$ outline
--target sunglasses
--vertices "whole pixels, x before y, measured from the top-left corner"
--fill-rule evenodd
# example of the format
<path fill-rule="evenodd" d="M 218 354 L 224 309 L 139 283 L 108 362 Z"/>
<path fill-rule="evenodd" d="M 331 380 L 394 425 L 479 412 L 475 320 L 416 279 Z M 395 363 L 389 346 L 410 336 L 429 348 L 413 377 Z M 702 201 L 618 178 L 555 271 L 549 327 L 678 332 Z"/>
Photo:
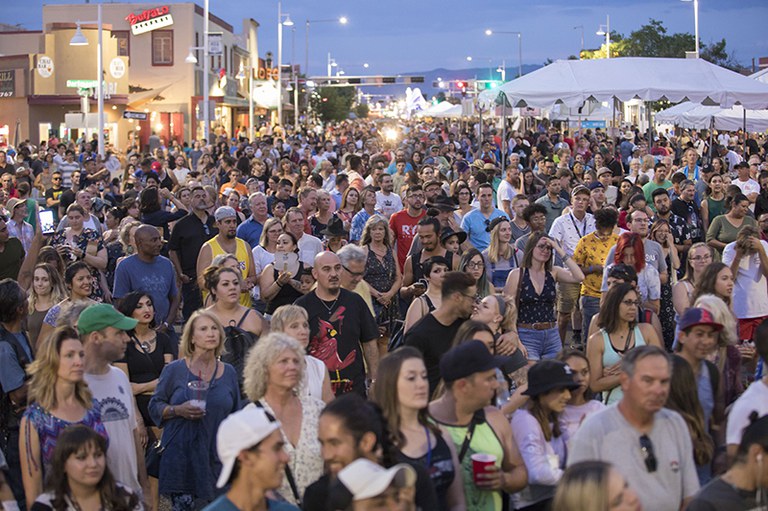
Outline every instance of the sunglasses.
<path fill-rule="evenodd" d="M 653 444 L 649 437 L 646 435 L 642 435 L 639 440 L 640 442 L 640 448 L 643 455 L 646 468 L 649 473 L 654 473 L 657 469 L 657 459 L 655 456 Z"/>
<path fill-rule="evenodd" d="M 352 271 L 347 267 L 343 265 L 342 264 L 342 268 L 349 273 L 354 277 L 359 277 L 363 276 L 365 272 L 354 272 Z"/>

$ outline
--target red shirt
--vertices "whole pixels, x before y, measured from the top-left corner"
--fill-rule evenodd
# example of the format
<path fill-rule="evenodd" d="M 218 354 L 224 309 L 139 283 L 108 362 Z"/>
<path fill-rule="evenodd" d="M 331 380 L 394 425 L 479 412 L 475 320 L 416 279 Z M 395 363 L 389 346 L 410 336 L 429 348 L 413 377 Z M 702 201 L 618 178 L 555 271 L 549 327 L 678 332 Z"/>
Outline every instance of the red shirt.
<path fill-rule="evenodd" d="M 402 270 L 413 240 L 417 233 L 417 224 L 426 214 L 424 207 L 418 217 L 413 217 L 408 213 L 407 209 L 402 210 L 392 215 L 390 218 L 389 224 L 394 234 L 397 245 L 397 256 L 400 269 Z"/>

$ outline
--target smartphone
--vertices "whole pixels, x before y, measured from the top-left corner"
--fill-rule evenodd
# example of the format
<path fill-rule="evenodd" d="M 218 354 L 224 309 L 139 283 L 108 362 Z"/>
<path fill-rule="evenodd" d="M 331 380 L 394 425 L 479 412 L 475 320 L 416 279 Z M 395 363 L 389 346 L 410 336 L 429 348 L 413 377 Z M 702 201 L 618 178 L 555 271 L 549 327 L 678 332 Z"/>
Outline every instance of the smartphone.
<path fill-rule="evenodd" d="M 55 222 L 54 215 L 53 211 L 49 210 L 41 210 L 39 216 L 40 216 L 41 228 L 43 235 L 49 235 L 55 233 Z"/>

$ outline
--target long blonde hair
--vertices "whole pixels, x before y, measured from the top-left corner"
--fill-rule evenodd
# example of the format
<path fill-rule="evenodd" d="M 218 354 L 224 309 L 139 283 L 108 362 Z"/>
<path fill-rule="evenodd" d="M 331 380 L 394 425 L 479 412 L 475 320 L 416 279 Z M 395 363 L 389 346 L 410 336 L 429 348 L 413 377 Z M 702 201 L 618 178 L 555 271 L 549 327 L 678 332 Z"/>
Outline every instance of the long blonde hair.
<path fill-rule="evenodd" d="M 192 343 L 192 338 L 194 334 L 195 323 L 202 318 L 207 318 L 213 321 L 219 332 L 219 344 L 215 350 L 214 353 L 217 358 L 224 352 L 225 333 L 221 323 L 217 317 L 211 312 L 203 309 L 199 309 L 192 314 L 185 324 L 182 334 L 179 346 L 179 358 L 192 358 L 195 349 Z"/>
<path fill-rule="evenodd" d="M 31 376 L 28 386 L 28 399 L 30 403 L 37 402 L 44 410 L 49 411 L 53 409 L 58 405 L 56 393 L 56 385 L 60 361 L 60 352 L 63 342 L 70 339 L 80 341 L 78 333 L 73 327 L 59 327 L 52 331 L 48 337 L 41 341 L 35 360 L 27 367 L 27 371 Z M 75 399 L 87 409 L 92 408 L 92 394 L 85 380 L 75 383 Z"/>
<path fill-rule="evenodd" d="M 51 303 L 56 304 L 64 300 L 69 295 L 60 273 L 52 266 L 46 263 L 41 263 L 36 265 L 34 271 L 41 269 L 47 274 L 51 287 Z M 29 304 L 29 314 L 36 312 L 36 305 L 39 299 L 39 295 L 35 291 L 34 284 L 30 287 Z"/>
<path fill-rule="evenodd" d="M 506 222 L 509 223 L 509 219 L 504 221 L 499 221 L 490 232 L 490 243 L 488 249 L 488 260 L 492 263 L 496 263 L 500 260 L 509 260 L 513 254 L 512 246 L 508 243 L 502 244 L 499 238 L 499 233 L 501 225 Z M 501 250 L 502 254 L 498 254 Z"/>

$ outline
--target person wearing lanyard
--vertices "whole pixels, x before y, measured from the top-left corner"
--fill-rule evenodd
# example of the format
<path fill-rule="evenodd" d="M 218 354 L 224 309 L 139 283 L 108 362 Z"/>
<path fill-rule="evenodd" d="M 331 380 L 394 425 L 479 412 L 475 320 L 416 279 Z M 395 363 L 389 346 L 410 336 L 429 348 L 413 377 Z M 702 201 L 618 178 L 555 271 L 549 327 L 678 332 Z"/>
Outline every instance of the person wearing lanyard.
<path fill-rule="evenodd" d="M 594 216 L 586 211 L 590 198 L 590 192 L 585 186 L 576 186 L 571 193 L 571 211 L 555 219 L 549 232 L 549 236 L 558 242 L 569 257 L 573 256 L 576 247 L 580 239 L 596 230 Z M 571 320 L 574 311 L 577 307 L 580 291 L 580 284 L 568 283 L 559 283 L 557 304 L 558 318 L 558 328 L 561 340 L 565 341 L 568 324 Z M 580 343 L 581 319 L 576 317 L 573 324 L 574 338 L 574 343 Z"/>

